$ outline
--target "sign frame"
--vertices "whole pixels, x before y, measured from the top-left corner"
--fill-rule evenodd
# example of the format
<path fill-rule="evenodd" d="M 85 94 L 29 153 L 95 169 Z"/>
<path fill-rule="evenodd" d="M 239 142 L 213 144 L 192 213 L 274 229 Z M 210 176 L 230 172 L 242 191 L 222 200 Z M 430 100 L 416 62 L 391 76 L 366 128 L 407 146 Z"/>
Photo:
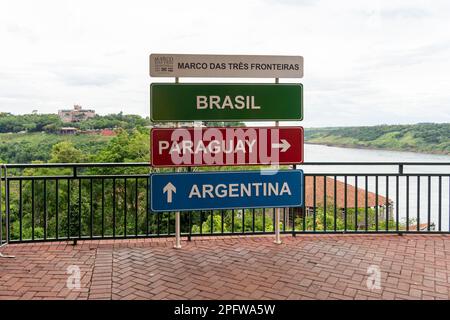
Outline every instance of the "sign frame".
<path fill-rule="evenodd" d="M 303 83 L 151 83 L 150 88 L 150 118 L 152 122 L 180 122 L 203 121 L 212 121 L 225 122 L 240 121 L 244 122 L 246 121 L 250 122 L 255 121 L 255 122 L 278 121 L 302 121 L 304 116 L 303 100 L 304 98 L 303 87 Z M 299 116 L 295 118 L 272 117 L 268 118 L 243 118 L 238 115 L 233 118 L 229 118 L 225 119 L 219 118 L 204 117 L 188 119 L 155 119 L 155 110 L 154 103 L 155 95 L 153 92 L 154 88 L 159 86 L 163 87 L 165 86 L 170 87 L 197 87 L 197 89 L 204 87 L 217 87 L 222 90 L 226 86 L 230 87 L 243 86 L 241 87 L 249 86 L 247 87 L 253 86 L 261 88 L 264 87 L 280 88 L 285 87 L 298 87 L 299 91 L 299 101 L 298 106 L 294 106 L 299 109 Z M 192 110 L 193 114 L 196 110 Z"/>
<path fill-rule="evenodd" d="M 304 72 L 304 60 L 303 56 L 271 55 L 238 55 L 204 54 L 186 54 L 152 53 L 149 57 L 149 73 L 151 77 L 191 77 L 214 78 L 303 78 Z M 286 67 L 294 67 L 295 70 L 285 70 Z"/>
<path fill-rule="evenodd" d="M 232 126 L 230 127 L 203 127 L 199 128 L 193 127 L 169 128 L 159 128 L 155 127 L 151 128 L 150 133 L 151 152 L 150 159 L 150 165 L 155 168 L 165 168 L 188 167 L 202 167 L 225 166 L 235 167 L 238 166 L 260 166 L 283 165 L 296 165 L 304 163 L 304 128 L 301 126 L 286 126 L 278 127 L 268 126 L 248 127 L 244 127 Z M 259 163 L 238 163 L 228 164 L 228 163 L 220 165 L 218 164 L 194 164 L 196 163 L 188 164 L 174 164 L 168 165 L 154 164 L 154 158 L 155 156 L 153 151 L 154 147 L 155 140 L 154 133 L 157 131 L 172 131 L 177 129 L 194 130 L 221 129 L 234 129 L 232 130 L 241 129 L 243 130 L 248 129 L 253 129 L 258 130 L 262 129 L 277 130 L 281 130 L 285 129 L 290 130 L 298 130 L 300 134 L 300 142 L 299 147 L 300 155 L 300 162 L 290 161 L 274 163 L 263 164 Z"/>
<path fill-rule="evenodd" d="M 288 208 L 303 207 L 305 200 L 304 192 L 305 186 L 305 176 L 302 169 L 280 170 L 275 170 L 259 170 L 237 171 L 210 171 L 192 172 L 152 173 L 149 177 L 149 189 L 150 194 L 149 198 L 150 202 L 149 211 L 154 213 L 163 212 L 175 212 L 190 211 L 213 210 L 247 209 L 270 208 Z M 153 177 L 158 176 L 191 175 L 191 176 L 207 174 L 213 175 L 230 174 L 246 174 L 261 173 L 261 171 L 268 172 L 267 176 L 274 175 L 280 172 L 287 173 L 297 173 L 300 175 L 299 186 L 299 203 L 292 205 L 283 204 L 277 205 L 242 206 L 227 206 L 219 207 L 197 208 L 173 208 L 169 210 L 163 210 L 161 209 L 155 210 L 153 206 Z"/>

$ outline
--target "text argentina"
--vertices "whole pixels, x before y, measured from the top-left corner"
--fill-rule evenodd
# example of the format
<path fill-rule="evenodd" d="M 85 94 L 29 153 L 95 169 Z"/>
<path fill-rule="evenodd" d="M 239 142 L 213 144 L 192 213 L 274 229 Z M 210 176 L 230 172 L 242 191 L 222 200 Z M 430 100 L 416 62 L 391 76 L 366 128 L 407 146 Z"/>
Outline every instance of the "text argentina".
<path fill-rule="evenodd" d="M 215 185 L 209 184 L 198 185 L 196 184 L 192 185 L 189 195 L 189 198 L 214 198 L 237 197 L 263 197 L 292 195 L 289 185 L 287 182 L 281 184 L 277 182 L 276 183 L 264 182 L 255 182 L 251 183 L 241 183 L 219 184 Z"/>

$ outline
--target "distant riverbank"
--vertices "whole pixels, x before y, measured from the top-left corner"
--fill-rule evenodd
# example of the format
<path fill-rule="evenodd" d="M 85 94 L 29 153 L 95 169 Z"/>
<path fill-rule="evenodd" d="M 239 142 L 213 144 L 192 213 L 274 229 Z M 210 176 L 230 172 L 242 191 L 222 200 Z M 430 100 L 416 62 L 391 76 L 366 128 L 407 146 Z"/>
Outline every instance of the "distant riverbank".
<path fill-rule="evenodd" d="M 384 150 L 414 152 L 432 154 L 450 155 L 450 123 L 423 123 L 425 124 L 403 125 L 385 125 L 361 127 L 343 127 L 315 128 L 305 129 L 305 143 L 316 144 L 346 148 L 363 149 Z"/>

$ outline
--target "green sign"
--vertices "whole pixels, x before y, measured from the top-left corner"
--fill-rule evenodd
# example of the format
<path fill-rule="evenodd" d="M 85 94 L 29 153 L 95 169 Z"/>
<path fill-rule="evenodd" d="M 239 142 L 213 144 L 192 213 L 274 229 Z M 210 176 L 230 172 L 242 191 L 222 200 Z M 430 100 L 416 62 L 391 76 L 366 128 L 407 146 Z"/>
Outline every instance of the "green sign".
<path fill-rule="evenodd" d="M 303 120 L 303 89 L 302 84 L 203 84 L 191 83 L 187 84 L 151 83 L 150 104 L 152 121 L 237 121 L 241 120 L 256 121 L 295 120 Z"/>

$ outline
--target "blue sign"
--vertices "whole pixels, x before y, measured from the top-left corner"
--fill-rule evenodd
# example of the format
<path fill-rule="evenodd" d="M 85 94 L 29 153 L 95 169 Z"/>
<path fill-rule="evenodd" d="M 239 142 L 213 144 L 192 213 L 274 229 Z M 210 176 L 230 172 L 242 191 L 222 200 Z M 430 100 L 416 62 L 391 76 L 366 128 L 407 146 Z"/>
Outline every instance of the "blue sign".
<path fill-rule="evenodd" d="M 285 207 L 297 207 L 303 205 L 303 170 L 288 170 L 272 171 L 266 170 L 264 171 L 247 171 L 213 172 L 173 173 L 156 173 L 150 175 L 151 210 L 156 212 L 161 211 L 176 211 L 219 209 L 248 208 Z"/>

